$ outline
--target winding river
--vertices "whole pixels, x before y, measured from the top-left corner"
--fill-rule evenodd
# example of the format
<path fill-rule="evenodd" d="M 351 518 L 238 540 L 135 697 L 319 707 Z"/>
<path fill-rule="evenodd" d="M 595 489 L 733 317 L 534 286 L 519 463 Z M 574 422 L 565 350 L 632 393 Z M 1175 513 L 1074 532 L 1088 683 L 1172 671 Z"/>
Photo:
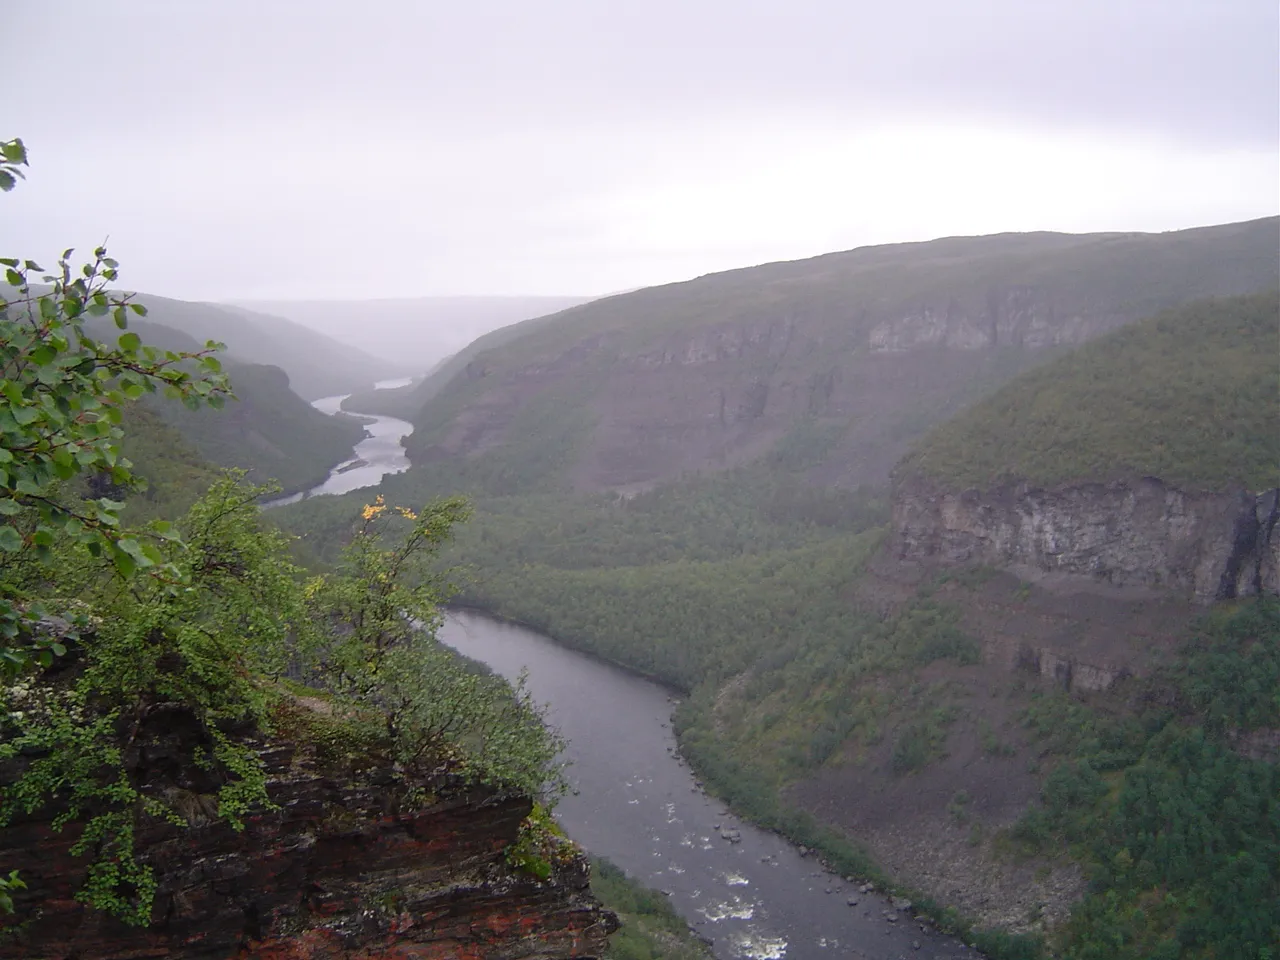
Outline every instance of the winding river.
<path fill-rule="evenodd" d="M 670 720 L 675 700 L 665 689 L 616 667 L 565 648 L 531 630 L 469 611 L 452 611 L 439 634 L 444 643 L 513 680 L 525 669 L 531 694 L 548 708 L 549 720 L 566 738 L 571 790 L 555 811 L 568 834 L 592 853 L 609 858 L 637 880 L 668 893 L 674 906 L 700 934 L 712 941 L 716 956 L 725 960 L 813 960 L 838 956 L 892 960 L 899 957 L 972 958 L 978 955 L 954 939 L 922 926 L 880 895 L 863 893 L 859 884 L 830 873 L 777 835 L 757 829 L 728 812 L 723 804 L 704 793 L 678 754 Z"/>
<path fill-rule="evenodd" d="M 565 648 L 531 630 L 468 611 L 452 611 L 439 633 L 441 641 L 512 680 L 526 670 L 530 689 L 566 740 L 571 790 L 555 810 L 566 831 L 588 851 L 611 860 L 636 879 L 667 894 L 676 910 L 710 943 L 719 960 L 822 960 L 839 957 L 891 960 L 914 957 L 954 960 L 979 956 L 959 942 L 922 925 L 881 895 L 862 892 L 859 884 L 830 873 L 786 841 L 735 817 L 719 802 L 705 794 L 679 755 L 670 722 L 675 700 L 666 689 L 613 666 Z M 335 467 L 324 484 L 278 503 L 376 485 L 384 476 L 409 467 L 399 440 L 413 428 L 396 418 L 368 416 L 369 435 L 353 450 L 353 460 Z M 335 414 L 345 396 L 314 401 L 316 408 Z M 383 389 L 404 384 L 400 380 L 378 383 Z"/>
<path fill-rule="evenodd" d="M 367 436 L 354 447 L 351 458 L 335 466 L 324 482 L 306 491 L 272 500 L 262 505 L 272 507 L 293 503 L 312 496 L 341 494 L 379 484 L 384 476 L 405 471 L 410 464 L 400 440 L 414 429 L 409 422 L 391 417 L 347 411 L 351 415 L 366 420 L 365 428 Z M 341 412 L 341 404 L 350 394 L 343 394 L 319 399 L 312 402 L 312 406 L 324 413 L 332 415 Z M 374 388 L 388 389 L 409 385 L 411 378 L 379 381 Z"/>

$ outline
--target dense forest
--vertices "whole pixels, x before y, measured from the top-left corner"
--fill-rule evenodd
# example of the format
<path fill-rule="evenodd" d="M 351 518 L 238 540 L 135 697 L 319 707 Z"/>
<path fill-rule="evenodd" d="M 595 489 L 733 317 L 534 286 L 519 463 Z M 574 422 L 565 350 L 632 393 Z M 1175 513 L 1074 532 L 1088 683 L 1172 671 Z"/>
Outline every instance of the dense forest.
<path fill-rule="evenodd" d="M 879 867 L 845 835 L 787 801 L 792 785 L 848 764 L 872 764 L 887 781 L 921 775 L 943 760 L 960 732 L 969 728 L 993 757 L 1018 749 L 1039 783 L 1042 798 L 1017 823 L 984 840 L 997 860 L 1081 863 L 1090 887 L 1069 921 L 1045 939 L 972 929 L 952 911 L 913 890 L 941 922 L 962 930 L 996 956 L 1253 958 L 1279 935 L 1276 784 L 1273 763 L 1241 753 L 1242 737 L 1274 727 L 1280 635 L 1274 602 L 1251 602 L 1214 614 L 1193 629 L 1159 672 L 1090 699 L 1014 675 L 1006 693 L 1017 720 L 1011 729 L 988 729 L 969 701 L 929 671 L 981 671 L 982 637 L 965 627 L 964 615 L 996 572 L 976 567 L 939 571 L 886 598 L 877 579 L 891 491 L 817 486 L 803 479 L 824 439 L 816 424 L 802 425 L 754 463 L 630 493 L 568 494 L 553 481 L 557 448 L 526 458 L 518 442 L 486 459 L 425 464 L 385 482 L 385 490 L 445 492 L 464 488 L 476 494 L 476 515 L 442 559 L 460 577 L 459 601 L 523 621 L 566 643 L 641 671 L 691 694 L 677 715 L 682 748 L 708 782 L 740 810 L 823 852 L 840 870 L 880 877 Z M 1277 336 L 1275 294 L 1202 303 L 1160 315 L 1084 348 L 1094 365 L 1069 355 L 1028 374 L 957 422 L 958 435 L 982 429 L 991 440 L 957 448 L 943 427 L 902 468 L 906 474 L 937 448 L 963 449 L 975 464 L 1025 432 L 1027 472 L 1051 457 L 1036 444 L 1097 407 L 1077 394 L 1092 388 L 1108 411 L 1123 411 L 1107 429 L 1082 433 L 1074 452 L 1083 465 L 1115 461 L 1107 446 L 1123 443 L 1132 469 L 1159 468 L 1176 455 L 1182 481 L 1267 483 L 1276 450 L 1267 412 L 1277 405 L 1277 384 L 1267 369 Z M 344 537 L 342 498 L 285 507 L 277 519 L 299 535 L 298 550 L 322 563 Z M 1159 386 L 1163 376 L 1198 367 L 1176 398 Z M 534 408 L 529 423 L 566 424 L 551 411 Z M 1235 821 L 1217 816 L 1233 790 Z M 1181 427 L 1144 430 L 1146 420 Z"/>

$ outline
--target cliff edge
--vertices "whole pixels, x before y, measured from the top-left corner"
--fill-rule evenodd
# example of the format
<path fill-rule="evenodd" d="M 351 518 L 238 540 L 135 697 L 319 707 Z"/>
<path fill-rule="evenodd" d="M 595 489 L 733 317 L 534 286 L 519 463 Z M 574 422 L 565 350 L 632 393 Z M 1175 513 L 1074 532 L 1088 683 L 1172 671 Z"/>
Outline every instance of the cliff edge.
<path fill-rule="evenodd" d="M 172 764 L 180 757 L 181 717 L 168 730 L 152 736 L 137 757 L 186 815 L 186 828 L 155 819 L 137 832 L 137 858 L 153 868 L 158 884 L 149 927 L 134 927 L 80 904 L 73 893 L 84 883 L 87 857 L 71 855 L 80 836 L 79 823 L 55 830 L 56 810 L 47 809 L 0 830 L 0 862 L 19 871 L 28 888 L 15 898 L 17 913 L 0 940 L 0 957 L 30 960 L 133 958 L 269 958 L 273 960 L 553 960 L 600 957 L 618 921 L 590 895 L 586 860 L 566 843 L 543 863 L 542 878 L 510 868 L 505 857 L 533 806 L 529 799 L 470 785 L 443 771 L 433 781 L 407 785 L 386 768 L 344 775 L 317 762 L 315 749 L 285 740 L 258 738 L 251 741 L 264 764 L 273 810 L 248 817 L 242 832 L 208 817 L 209 796 Z"/>

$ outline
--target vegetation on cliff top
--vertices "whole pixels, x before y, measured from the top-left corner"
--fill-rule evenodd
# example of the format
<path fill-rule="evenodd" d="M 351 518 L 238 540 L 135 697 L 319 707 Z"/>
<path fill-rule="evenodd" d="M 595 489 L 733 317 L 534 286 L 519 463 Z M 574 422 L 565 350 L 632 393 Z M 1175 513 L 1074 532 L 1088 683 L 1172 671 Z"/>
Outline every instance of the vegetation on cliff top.
<path fill-rule="evenodd" d="M 1172 309 L 1099 339 L 1020 377 L 956 418 L 936 428 L 897 468 L 899 481 L 924 478 L 952 489 L 987 488 L 1017 480 L 1042 485 L 1153 476 L 1189 489 L 1217 490 L 1239 484 L 1258 491 L 1280 484 L 1280 384 L 1275 371 L 1280 348 L 1280 296 L 1275 293 L 1207 300 Z"/>
<path fill-rule="evenodd" d="M 67 251 L 39 289 L 29 279 L 45 272 L 33 261 L 1 260 L 12 294 L 0 302 L 0 704 L 0 827 L 23 817 L 44 817 L 55 830 L 77 825 L 69 853 L 86 858 L 79 900 L 137 925 L 152 922 L 157 879 L 138 845 L 139 826 L 221 821 L 240 831 L 248 818 L 271 809 L 260 746 L 295 697 L 287 678 L 322 687 L 327 711 L 368 748 L 365 764 L 382 760 L 410 803 L 422 783 L 441 772 L 534 796 L 556 787 L 559 743 L 524 690 L 468 669 L 431 636 L 448 584 L 432 570 L 437 552 L 469 511 L 461 499 L 434 500 L 417 509 L 391 508 L 380 498 L 362 509 L 334 571 L 309 577 L 289 559 L 287 535 L 262 525 L 256 501 L 270 489 L 250 486 L 234 471 L 215 481 L 177 522 L 167 518 L 132 527 L 118 497 L 140 481 L 122 450 L 126 427 L 149 424 L 131 405 L 161 390 L 191 406 L 220 406 L 231 388 L 211 343 L 196 351 L 166 351 L 144 343 L 128 319 L 146 308 L 110 291 L 118 266 L 101 248 L 81 270 Z M 25 900 L 20 876 L 0 878 L 0 907 L 20 914 L 5 927 L 21 927 L 23 911 L 40 905 Z M 26 159 L 21 141 L 0 142 L 0 186 L 9 187 Z M 111 341 L 97 337 L 87 319 L 107 315 L 122 332 Z M 182 457 L 166 460 L 196 484 Z"/>

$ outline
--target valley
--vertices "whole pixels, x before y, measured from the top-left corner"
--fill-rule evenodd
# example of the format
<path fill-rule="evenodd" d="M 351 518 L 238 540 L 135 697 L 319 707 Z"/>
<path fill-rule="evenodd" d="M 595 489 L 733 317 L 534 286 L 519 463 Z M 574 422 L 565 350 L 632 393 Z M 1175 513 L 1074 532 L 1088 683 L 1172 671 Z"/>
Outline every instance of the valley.
<path fill-rule="evenodd" d="M 252 3 L 51 4 L 3 3 L 9 124 L 0 134 L 0 960 L 1280 960 L 1280 180 L 1280 8 L 1275 3 L 1027 2 L 546 4 Z"/>
<path fill-rule="evenodd" d="M 459 587 L 453 602 L 525 624 L 559 643 L 467 612 L 450 613 L 441 640 L 514 680 L 523 664 L 576 762 L 559 816 L 573 838 L 657 889 L 724 960 L 897 955 L 921 942 L 937 956 L 1040 957 L 1144 957 L 1181 937 L 1244 955 L 1276 930 L 1265 904 L 1278 879 L 1266 869 L 1275 774 L 1277 589 L 1275 384 L 1268 353 L 1280 333 L 1277 294 L 1224 295 L 1276 283 L 1259 251 L 1275 221 L 1193 231 L 1185 243 L 1206 265 L 1138 303 L 1179 302 L 1180 290 L 1219 293 L 1145 318 L 1133 298 L 1168 248 L 1128 237 L 1136 266 L 1105 302 L 1103 274 L 1079 281 L 1094 297 L 1088 313 L 1024 284 L 977 315 L 945 287 L 947 257 L 1039 278 L 1101 267 L 1086 238 L 989 238 L 936 248 L 917 266 L 949 308 L 914 307 L 899 321 L 867 309 L 839 341 L 822 329 L 832 318 L 788 293 L 773 306 L 790 320 L 761 322 L 754 283 L 812 294 L 808 267 L 770 264 L 751 278 L 706 278 L 655 312 L 598 302 L 487 334 L 424 379 L 388 379 L 305 403 L 279 368 L 228 362 L 238 404 L 192 413 L 147 400 L 132 413 L 131 457 L 152 486 L 125 498 L 132 517 L 169 516 L 216 476 L 214 463 L 288 481 L 266 517 L 297 538 L 292 553 L 316 570 L 339 564 L 355 518 L 460 493 L 476 505 L 437 563 Z M 1186 830 L 1253 853 L 1229 864 L 1200 847 L 1151 846 L 1141 827 L 1152 803 L 1182 805 Z M 748 311 L 704 329 L 671 316 L 704 317 L 704 285 L 729 291 L 716 309 Z M 850 253 L 846 271 L 901 270 L 900 249 Z M 198 350 L 197 338 L 144 322 L 137 329 L 170 350 Z M 1233 788 L 1248 799 L 1234 816 L 1210 827 L 1210 811 Z M 623 705 L 636 689 L 647 720 L 628 721 Z M 1162 910 L 1145 909 L 1154 886 L 1171 891 Z M 1188 792 L 1196 777 L 1217 801 Z M 1231 685 L 1246 670 L 1248 695 Z M 1113 846 L 1132 859 L 1109 864 Z"/>
<path fill-rule="evenodd" d="M 1068 956 L 1088 956 L 1093 936 L 1119 936 L 1136 959 L 1173 932 L 1169 916 L 1100 912 L 1096 863 L 1071 818 L 1108 818 L 1118 784 L 1166 761 L 1125 725 L 1146 723 L 1173 739 L 1199 722 L 1188 698 L 1169 686 L 1208 601 L 1275 593 L 1274 512 L 1267 491 L 1278 483 L 1273 359 L 1280 330 L 1275 294 L 1204 302 L 1104 333 L 1106 322 L 1078 335 L 1097 342 L 1068 351 L 1057 333 L 1003 353 L 945 332 L 908 343 L 869 333 L 884 390 L 908 389 L 920 379 L 900 379 L 904 357 L 919 360 L 932 389 L 952 391 L 894 442 L 907 457 L 841 467 L 848 426 L 785 407 L 760 444 L 738 418 L 740 447 L 720 433 L 723 458 L 666 461 L 634 446 L 604 485 L 590 464 L 604 461 L 598 391 L 624 391 L 629 409 L 684 443 L 702 431 L 726 430 L 731 417 L 707 410 L 701 427 L 676 427 L 655 403 L 679 397 L 683 417 L 696 409 L 659 362 L 647 377 L 620 372 L 621 355 L 581 315 L 607 301 L 509 332 L 486 353 L 479 342 L 453 362 L 452 375 L 407 388 L 428 397 L 408 446 L 415 466 L 380 487 L 396 503 L 454 489 L 474 496 L 478 511 L 447 558 L 466 574 L 460 598 L 689 693 L 675 718 L 681 748 L 710 788 L 741 813 L 806 845 L 857 876 L 888 874 L 944 924 L 960 924 L 993 956 L 1034 956 L 1045 937 Z M 674 369 L 714 398 L 717 364 L 739 363 L 751 340 L 685 349 Z M 281 519 L 319 556 L 337 540 L 343 507 L 333 501 Z M 1084 810 L 1053 808 L 1057 780 L 1083 762 L 1113 785 L 1106 804 L 1090 793 Z M 1052 729 L 1063 717 L 1126 743 L 1123 761 Z M 1274 656 L 1274 607 L 1262 604 L 1252 655 Z M 1260 258 L 1254 279 L 1229 279 L 1220 291 L 1275 286 L 1274 270 Z M 1264 910 L 1231 922 L 1265 941 L 1272 918 Z M 783 370 L 791 349 L 764 337 L 760 350 Z M 1257 821 L 1241 828 L 1259 850 L 1275 841 Z M 1149 715 L 1150 698 L 1184 704 L 1172 717 Z M 1114 878 L 1111 896 L 1144 897 L 1126 876 Z M 1238 775 L 1269 777 L 1266 761 L 1247 760 Z M 559 359 L 535 359 L 553 337 L 563 337 Z M 943 373 L 952 362 L 970 364 L 960 387 Z M 983 392 L 989 396 L 949 423 L 947 414 Z M 1265 248 L 1269 221 L 1254 235 Z"/>

